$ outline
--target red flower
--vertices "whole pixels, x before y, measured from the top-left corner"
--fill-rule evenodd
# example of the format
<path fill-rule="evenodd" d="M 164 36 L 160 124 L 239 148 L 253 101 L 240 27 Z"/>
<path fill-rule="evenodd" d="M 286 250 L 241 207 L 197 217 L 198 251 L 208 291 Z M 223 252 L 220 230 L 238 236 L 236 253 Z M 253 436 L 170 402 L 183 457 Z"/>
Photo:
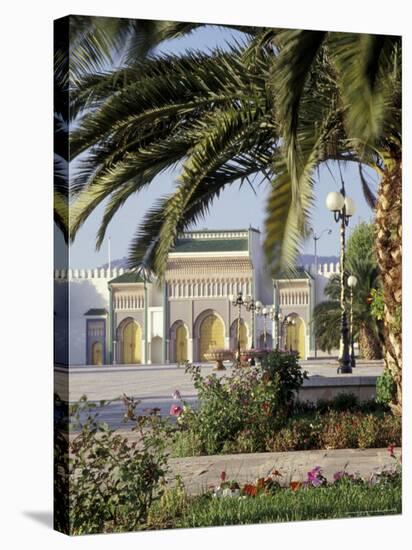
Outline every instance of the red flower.
<path fill-rule="evenodd" d="M 297 491 L 302 485 L 303 484 L 299 481 L 291 481 L 290 483 L 290 487 L 293 491 Z"/>
<path fill-rule="evenodd" d="M 220 475 L 220 479 L 223 483 L 226 479 L 226 472 L 224 471 L 222 471 Z"/>
<path fill-rule="evenodd" d="M 178 417 L 183 411 L 182 407 L 181 407 L 177 405 L 172 405 L 170 408 L 170 415 Z"/>
<path fill-rule="evenodd" d="M 242 490 L 243 493 L 248 496 L 256 496 L 257 492 L 257 488 L 253 485 L 249 484 L 245 484 Z"/>
<path fill-rule="evenodd" d="M 388 452 L 391 457 L 394 457 L 395 456 L 394 451 L 395 446 L 394 444 L 390 444 L 387 448 Z"/>

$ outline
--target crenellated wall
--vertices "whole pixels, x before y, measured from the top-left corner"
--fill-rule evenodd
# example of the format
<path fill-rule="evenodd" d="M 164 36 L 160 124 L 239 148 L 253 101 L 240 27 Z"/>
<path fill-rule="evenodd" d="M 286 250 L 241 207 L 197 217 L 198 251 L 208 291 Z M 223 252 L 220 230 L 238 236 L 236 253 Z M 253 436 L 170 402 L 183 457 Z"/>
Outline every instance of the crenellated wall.
<path fill-rule="evenodd" d="M 340 266 L 339 262 L 333 263 L 322 263 L 324 264 L 319 263 L 317 272 L 321 275 L 328 278 L 332 275 L 340 273 Z M 308 271 L 313 277 L 316 272 L 316 264 L 306 264 L 304 267 L 306 271 Z"/>
<path fill-rule="evenodd" d="M 122 268 L 114 268 L 110 270 L 101 268 L 96 268 L 94 269 L 60 269 L 54 270 L 54 279 L 64 279 L 68 280 L 75 279 L 106 279 L 110 280 L 123 274 L 129 270 Z"/>

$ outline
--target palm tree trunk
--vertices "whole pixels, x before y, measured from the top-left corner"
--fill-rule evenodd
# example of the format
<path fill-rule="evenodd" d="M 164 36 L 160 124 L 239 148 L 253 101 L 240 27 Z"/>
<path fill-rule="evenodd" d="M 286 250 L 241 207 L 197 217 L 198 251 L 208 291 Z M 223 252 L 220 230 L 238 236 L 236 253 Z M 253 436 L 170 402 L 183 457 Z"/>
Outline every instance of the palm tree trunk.
<path fill-rule="evenodd" d="M 359 328 L 359 350 L 361 355 L 364 359 L 371 360 L 382 359 L 382 348 L 378 337 L 370 326 L 366 324 L 362 324 Z"/>
<path fill-rule="evenodd" d="M 402 229 L 401 190 L 402 166 L 400 158 L 392 158 L 385 168 L 379 187 L 376 209 L 375 229 L 376 233 L 375 241 L 378 264 L 383 284 L 384 298 L 384 333 L 385 339 L 384 354 L 385 366 L 391 373 L 396 385 L 396 392 L 392 404 L 392 410 L 397 414 L 401 415 L 402 405 L 402 346 L 401 323 L 402 277 Z"/>

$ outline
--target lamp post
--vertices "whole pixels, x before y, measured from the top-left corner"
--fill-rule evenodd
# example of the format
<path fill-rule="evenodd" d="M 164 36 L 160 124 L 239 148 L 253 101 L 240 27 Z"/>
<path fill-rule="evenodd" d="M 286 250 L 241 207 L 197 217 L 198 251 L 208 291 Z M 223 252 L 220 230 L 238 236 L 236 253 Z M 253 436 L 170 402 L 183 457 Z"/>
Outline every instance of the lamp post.
<path fill-rule="evenodd" d="M 255 313 L 258 313 L 260 308 L 261 308 L 261 302 L 257 301 L 255 302 L 252 296 L 247 296 L 244 302 L 246 310 L 251 312 L 251 321 L 252 319 L 251 328 L 252 335 L 251 342 L 251 349 L 254 349 L 255 345 Z"/>
<path fill-rule="evenodd" d="M 276 322 L 276 350 L 278 351 L 280 350 L 281 338 L 281 324 L 283 320 L 283 316 L 280 312 L 278 307 L 275 309 L 271 308 L 270 313 L 270 318 L 271 320 Z"/>
<path fill-rule="evenodd" d="M 240 348 L 240 336 L 241 314 L 241 307 L 249 302 L 243 299 L 243 294 L 240 290 L 235 298 L 232 294 L 229 298 L 233 306 L 238 308 L 237 331 L 237 353 L 236 357 L 237 365 L 240 366 L 241 349 Z"/>
<path fill-rule="evenodd" d="M 340 282 L 341 288 L 340 298 L 341 316 L 341 332 L 342 352 L 339 358 L 339 366 L 336 372 L 347 373 L 352 373 L 351 361 L 349 349 L 349 331 L 347 317 L 345 290 L 345 231 L 351 217 L 355 211 L 355 202 L 351 198 L 346 196 L 343 179 L 340 192 L 331 192 L 327 195 L 326 202 L 327 208 L 334 213 L 334 218 L 337 223 L 340 223 L 340 274 L 341 278 Z"/>
<path fill-rule="evenodd" d="M 289 326 L 294 326 L 296 325 L 296 321 L 294 317 L 291 315 L 287 315 L 284 321 L 283 322 L 284 325 Z M 292 347 L 291 342 L 289 346 L 289 351 L 292 351 Z M 285 339 L 285 350 L 286 348 L 286 337 Z"/>
<path fill-rule="evenodd" d="M 354 368 L 356 367 L 356 362 L 354 348 L 354 335 L 353 312 L 353 291 L 357 284 L 357 279 L 353 274 L 348 277 L 347 283 L 350 290 L 350 335 L 351 357 L 351 367 Z"/>
<path fill-rule="evenodd" d="M 264 324 L 264 348 L 266 351 L 267 347 L 267 319 L 270 314 L 270 308 L 263 306 L 259 301 L 260 306 L 257 312 L 259 314 L 263 316 Z"/>
<path fill-rule="evenodd" d="M 317 243 L 326 232 L 329 236 L 332 232 L 331 228 L 322 230 L 320 234 L 317 236 L 313 228 L 311 228 L 311 232 L 314 243 L 314 250 L 315 272 L 314 284 L 313 301 L 316 306 L 316 278 L 318 271 L 318 264 L 317 247 Z M 314 355 L 317 359 L 317 345 L 316 336 L 314 336 Z"/>

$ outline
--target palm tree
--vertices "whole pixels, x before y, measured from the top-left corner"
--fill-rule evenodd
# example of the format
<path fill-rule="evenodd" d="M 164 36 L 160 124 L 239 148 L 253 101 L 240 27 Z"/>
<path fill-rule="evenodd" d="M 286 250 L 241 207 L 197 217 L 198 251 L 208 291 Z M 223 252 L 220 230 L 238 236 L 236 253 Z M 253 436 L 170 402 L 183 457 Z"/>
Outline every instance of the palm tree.
<path fill-rule="evenodd" d="M 393 411 L 401 415 L 402 403 L 402 352 L 401 319 L 402 286 L 401 282 L 402 256 L 401 176 L 402 168 L 401 111 L 401 38 L 393 36 L 303 31 L 286 31 L 279 36 L 279 58 L 274 84 L 279 103 L 279 118 L 282 122 L 282 135 L 285 141 L 287 159 L 292 176 L 292 183 L 299 194 L 299 180 L 294 173 L 294 167 L 301 162 L 299 123 L 308 77 L 314 65 L 325 52 L 334 74 L 338 92 L 334 99 L 342 112 L 342 118 L 348 142 L 358 156 L 360 161 L 373 167 L 380 176 L 375 219 L 375 245 L 379 269 L 381 273 L 385 307 L 384 315 L 385 337 L 384 355 L 386 368 L 390 371 L 397 387 L 396 396 L 392 405 Z M 272 240 L 276 243 L 276 233 Z M 267 242 L 270 247 L 270 235 Z"/>
<path fill-rule="evenodd" d="M 376 263 L 367 258 L 359 258 L 348 261 L 348 273 L 355 275 L 358 281 L 354 295 L 353 305 L 354 339 L 358 341 L 360 353 L 364 359 L 382 359 L 382 350 L 380 334 L 380 325 L 371 312 L 369 301 L 372 290 L 380 287 L 379 275 Z M 339 275 L 333 275 L 325 288 L 325 293 L 329 300 L 319 303 L 314 310 L 314 322 L 315 336 L 321 349 L 330 351 L 339 347 L 341 328 L 340 285 L 340 279 Z"/>
<path fill-rule="evenodd" d="M 217 49 L 207 54 L 193 52 L 180 56 L 153 57 L 133 62 L 117 70 L 95 73 L 78 78 L 72 91 L 72 110 L 81 115 L 79 126 L 72 134 L 71 149 L 73 156 L 89 152 L 72 186 L 75 192 L 81 192 L 72 213 L 71 239 L 90 214 L 104 199 L 109 198 L 99 231 L 97 245 L 101 244 L 108 224 L 122 204 L 132 195 L 151 183 L 160 172 L 177 165 L 181 166 L 175 192 L 164 198 L 149 212 L 138 230 L 130 250 L 131 267 L 144 260 L 160 275 L 164 272 L 167 256 L 179 233 L 202 217 L 225 186 L 257 175 L 271 184 L 267 213 L 265 251 L 273 270 L 293 265 L 299 245 L 307 230 L 307 221 L 313 199 L 313 173 L 320 163 L 333 159 L 363 163 L 375 168 L 381 177 L 376 207 L 376 247 L 385 295 L 385 360 L 398 386 L 397 407 L 401 407 L 401 342 L 399 316 L 401 295 L 400 177 L 401 169 L 400 83 L 401 73 L 401 45 L 399 37 L 308 31 L 278 31 L 274 29 L 247 29 L 246 41 L 225 52 Z M 370 201 L 375 202 L 362 176 L 362 185 Z"/>

